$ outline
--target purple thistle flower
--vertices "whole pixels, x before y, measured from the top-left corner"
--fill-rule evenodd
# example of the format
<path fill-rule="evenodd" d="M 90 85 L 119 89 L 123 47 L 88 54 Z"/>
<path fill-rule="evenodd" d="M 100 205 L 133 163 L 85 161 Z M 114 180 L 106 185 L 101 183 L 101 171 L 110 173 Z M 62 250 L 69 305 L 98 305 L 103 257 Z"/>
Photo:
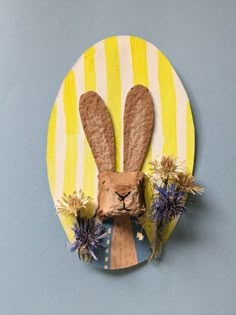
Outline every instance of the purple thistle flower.
<path fill-rule="evenodd" d="M 95 253 L 96 249 L 100 246 L 104 246 L 101 240 L 107 236 L 107 232 L 104 232 L 104 227 L 99 223 L 95 223 L 95 219 L 94 217 L 90 219 L 83 217 L 77 217 L 77 222 L 72 229 L 74 232 L 74 242 L 68 246 L 71 251 L 75 251 L 78 250 L 79 258 L 85 261 L 90 261 L 92 257 L 93 259 L 97 260 Z"/>
<path fill-rule="evenodd" d="M 171 221 L 172 220 L 183 213 L 186 209 L 184 206 L 184 200 L 183 202 L 184 193 L 176 190 L 176 186 L 173 183 L 173 185 L 163 188 L 156 186 L 154 186 L 154 190 L 155 190 L 159 193 L 157 198 L 154 198 L 151 208 L 151 219 L 155 222 Z"/>

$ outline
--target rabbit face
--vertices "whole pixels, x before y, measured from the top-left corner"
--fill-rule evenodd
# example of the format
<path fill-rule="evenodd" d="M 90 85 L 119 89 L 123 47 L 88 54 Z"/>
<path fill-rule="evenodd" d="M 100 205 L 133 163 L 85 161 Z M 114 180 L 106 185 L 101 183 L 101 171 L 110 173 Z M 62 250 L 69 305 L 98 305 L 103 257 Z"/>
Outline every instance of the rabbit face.
<path fill-rule="evenodd" d="M 99 190 L 98 199 L 98 207 L 97 214 L 101 220 L 117 216 L 128 215 L 137 217 L 143 214 L 146 209 L 145 205 L 144 190 L 144 173 L 136 171 L 120 173 L 115 172 L 111 171 L 103 171 L 98 176 L 99 182 L 98 186 Z"/>

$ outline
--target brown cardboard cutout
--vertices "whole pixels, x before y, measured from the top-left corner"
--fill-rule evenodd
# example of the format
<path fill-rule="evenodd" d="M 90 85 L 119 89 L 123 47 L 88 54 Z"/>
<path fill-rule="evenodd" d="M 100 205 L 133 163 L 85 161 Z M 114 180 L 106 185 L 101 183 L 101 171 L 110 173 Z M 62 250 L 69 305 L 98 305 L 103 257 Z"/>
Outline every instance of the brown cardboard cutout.
<path fill-rule="evenodd" d="M 136 264 L 138 261 L 134 241 L 131 223 L 130 216 L 138 217 L 146 211 L 144 195 L 144 175 L 140 170 L 146 154 L 151 137 L 153 126 L 153 105 L 151 96 L 149 90 L 145 87 L 141 85 L 136 85 L 128 93 L 126 100 L 124 115 L 124 173 L 115 173 L 115 159 L 114 136 L 113 126 L 110 115 L 101 97 L 95 92 L 91 91 L 84 94 L 80 97 L 79 106 L 80 115 L 83 127 L 99 171 L 99 186 L 97 215 L 102 221 L 114 217 L 114 221 L 111 252 L 111 269 L 124 268 Z"/>

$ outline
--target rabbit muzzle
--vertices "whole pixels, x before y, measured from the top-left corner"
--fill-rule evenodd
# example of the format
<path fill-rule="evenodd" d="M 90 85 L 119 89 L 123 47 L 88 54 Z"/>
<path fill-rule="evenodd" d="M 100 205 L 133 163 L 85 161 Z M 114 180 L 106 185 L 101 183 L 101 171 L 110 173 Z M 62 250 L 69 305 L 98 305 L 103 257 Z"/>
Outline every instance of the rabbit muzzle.
<path fill-rule="evenodd" d="M 144 193 L 144 172 L 135 171 L 129 172 L 129 171 L 121 173 L 109 171 L 99 172 L 98 178 L 99 180 L 98 187 L 99 191 L 98 196 L 98 202 L 97 215 L 102 221 L 110 218 L 119 216 L 126 215 L 137 217 L 141 216 L 146 210 Z"/>

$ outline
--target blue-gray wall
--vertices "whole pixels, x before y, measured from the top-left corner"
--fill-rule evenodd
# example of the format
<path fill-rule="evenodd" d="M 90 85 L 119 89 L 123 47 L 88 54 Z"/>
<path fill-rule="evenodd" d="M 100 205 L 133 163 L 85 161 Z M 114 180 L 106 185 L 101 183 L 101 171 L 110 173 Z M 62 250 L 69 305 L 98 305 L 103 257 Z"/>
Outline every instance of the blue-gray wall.
<path fill-rule="evenodd" d="M 98 315 L 167 314 L 190 315 L 232 315 L 236 314 L 235 251 L 236 235 L 235 231 L 236 209 L 235 177 L 236 153 L 235 147 L 236 101 L 235 93 L 236 77 L 236 46 L 235 42 L 236 18 L 236 1 L 202 0 L 195 1 L 187 0 L 122 0 L 118 1 L 104 0 L 90 1 L 34 0 L 0 0 L 0 141 L 1 145 L 0 162 L 1 193 L 0 248 L 0 315 L 7 315 L 55 315 L 65 314 Z M 189 213 L 183 217 L 167 245 L 161 260 L 130 271 L 108 273 L 79 262 L 76 255 L 69 254 L 64 248 L 65 236 L 54 213 L 53 205 L 48 187 L 45 160 L 47 123 L 60 84 L 66 73 L 86 48 L 103 38 L 115 34 L 132 34 L 142 37 L 158 46 L 168 57 L 180 76 L 190 97 L 197 131 L 197 154 L 195 172 L 198 180 L 206 189 L 204 196 L 189 204 Z"/>

